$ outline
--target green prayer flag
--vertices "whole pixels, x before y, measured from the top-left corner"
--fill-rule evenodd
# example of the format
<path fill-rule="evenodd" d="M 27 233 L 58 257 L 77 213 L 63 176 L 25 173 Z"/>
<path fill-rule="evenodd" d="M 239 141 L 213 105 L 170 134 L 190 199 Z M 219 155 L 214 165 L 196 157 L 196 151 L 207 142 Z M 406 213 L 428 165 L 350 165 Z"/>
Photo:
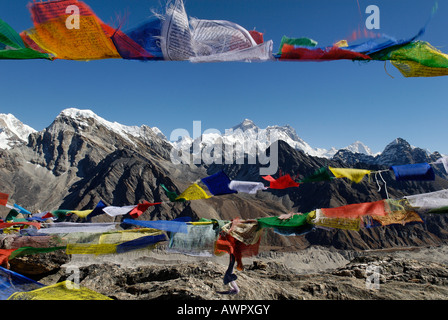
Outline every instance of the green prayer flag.
<path fill-rule="evenodd" d="M 314 40 L 307 38 L 290 38 L 286 36 L 283 36 L 281 40 L 281 41 L 278 54 L 280 54 L 282 53 L 282 49 L 284 44 L 294 45 L 306 47 L 315 47 L 317 46 L 317 42 Z"/>
<path fill-rule="evenodd" d="M 432 209 L 427 212 L 429 213 L 437 213 L 444 214 L 448 213 L 448 206 L 444 206 L 446 207 L 441 207 L 436 209 Z"/>
<path fill-rule="evenodd" d="M 23 219 L 23 215 L 17 211 L 13 209 L 11 209 L 5 219 L 5 221 L 10 222 L 10 221 L 15 222 L 27 222 L 28 220 L 24 218 Z"/>
<path fill-rule="evenodd" d="M 175 200 L 178 198 L 178 194 L 176 192 L 170 191 L 168 190 L 164 184 L 161 184 L 161 187 L 164 189 L 167 196 L 171 202 L 184 202 L 185 200 L 186 199 L 181 199 Z"/>
<path fill-rule="evenodd" d="M 13 48 L 18 49 L 25 48 L 25 45 L 19 34 L 12 29 L 7 23 L 0 19 L 0 43 L 2 43 Z"/>
<path fill-rule="evenodd" d="M 404 60 L 417 62 L 425 66 L 435 68 L 448 68 L 448 55 L 444 54 L 437 49 L 432 46 L 428 43 L 423 41 L 417 41 L 409 44 L 401 48 L 390 53 L 389 60 L 397 60 L 401 61 Z"/>
<path fill-rule="evenodd" d="M 27 255 L 52 252 L 59 250 L 65 250 L 67 246 L 63 246 L 59 247 L 42 248 L 28 247 L 22 247 L 12 252 L 9 258 L 11 260 L 15 258 L 15 257 Z"/>
<path fill-rule="evenodd" d="M 51 214 L 57 218 L 57 220 L 59 220 L 66 217 L 68 213 L 72 212 L 74 210 L 66 210 L 58 209 L 60 210 L 51 211 Z"/>
<path fill-rule="evenodd" d="M 288 228 L 288 229 L 300 227 L 305 225 L 308 224 L 307 220 L 309 213 L 306 213 L 302 214 L 297 214 L 293 215 L 290 219 L 283 220 L 278 218 L 279 217 L 270 217 L 258 218 L 257 220 L 260 228 Z"/>
<path fill-rule="evenodd" d="M 316 182 L 322 181 L 326 181 L 330 180 L 334 178 L 329 171 L 327 167 L 322 167 L 314 172 L 313 174 L 307 177 L 300 181 L 299 182 L 299 183 Z"/>
<path fill-rule="evenodd" d="M 53 58 L 48 54 L 39 52 L 30 48 L 27 48 L 19 34 L 12 29 L 7 23 L 0 19 L 0 59 L 47 59 L 51 60 Z"/>

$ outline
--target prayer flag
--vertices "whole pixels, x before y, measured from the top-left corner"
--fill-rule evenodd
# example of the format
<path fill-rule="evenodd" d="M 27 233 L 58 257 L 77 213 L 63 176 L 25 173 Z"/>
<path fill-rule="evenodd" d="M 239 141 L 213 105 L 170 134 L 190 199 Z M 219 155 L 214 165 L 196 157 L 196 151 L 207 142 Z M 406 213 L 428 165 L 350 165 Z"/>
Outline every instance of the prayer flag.
<path fill-rule="evenodd" d="M 25 44 L 19 34 L 12 29 L 7 23 L 0 19 L 0 59 L 53 59 L 49 54 L 43 53 L 37 51 L 26 47 Z"/>
<path fill-rule="evenodd" d="M 284 44 L 281 53 L 280 60 L 292 60 L 315 61 L 347 60 L 372 60 L 369 56 L 343 48 L 335 47 L 336 46 L 325 48 L 308 48 L 294 45 Z"/>
<path fill-rule="evenodd" d="M 129 206 L 124 206 L 120 207 L 116 206 L 108 206 L 103 208 L 102 210 L 108 215 L 113 217 L 121 215 L 125 215 L 127 214 L 137 207 L 137 205 L 133 205 Z"/>
<path fill-rule="evenodd" d="M 184 192 L 175 199 L 176 200 L 184 199 L 186 201 L 196 200 L 203 199 L 207 199 L 211 197 L 212 196 L 207 195 L 205 191 L 198 185 L 195 183 L 191 185 L 184 191 Z"/>
<path fill-rule="evenodd" d="M 90 221 L 92 217 L 97 216 L 104 213 L 103 209 L 108 206 L 102 201 L 101 199 L 91 213 L 87 216 L 87 220 L 89 220 Z"/>
<path fill-rule="evenodd" d="M 221 171 L 219 172 L 214 174 L 208 177 L 202 179 L 202 181 L 213 195 L 219 195 L 237 193 L 236 191 L 230 189 L 229 186 L 230 182 L 231 182 L 227 175 L 223 172 L 225 171 Z"/>
<path fill-rule="evenodd" d="M 281 40 L 280 46 L 279 49 L 278 54 L 281 55 L 284 43 L 285 44 L 297 46 L 314 48 L 318 44 L 315 40 L 307 38 L 290 38 L 286 36 L 283 36 Z"/>
<path fill-rule="evenodd" d="M 30 39 L 41 48 L 47 52 L 51 53 L 59 59 L 76 60 L 91 60 L 113 58 L 121 58 L 110 38 L 114 34 L 114 29 L 103 23 L 85 3 L 75 0 L 58 0 L 60 1 L 37 2 L 30 3 L 30 10 L 35 27 L 23 32 L 23 37 L 24 41 Z M 80 10 L 79 19 L 79 28 L 68 28 L 66 23 L 70 16 L 66 11 L 68 7 L 74 5 Z"/>
<path fill-rule="evenodd" d="M 153 235 L 141 237 L 133 240 L 122 243 L 117 245 L 116 250 L 117 253 L 123 253 L 135 250 L 144 249 L 150 247 L 152 247 L 158 243 L 164 241 L 168 240 L 166 235 L 164 234 L 156 234 L 158 235 Z"/>
<path fill-rule="evenodd" d="M 160 42 L 162 26 L 162 20 L 158 17 L 154 17 L 139 25 L 139 26 L 128 31 L 126 31 L 127 36 L 130 38 L 148 53 L 152 56 L 154 60 L 162 60 L 164 59 L 161 47 L 161 42 Z"/>
<path fill-rule="evenodd" d="M 439 158 L 435 163 L 436 164 L 443 164 L 444 168 L 446 173 L 448 174 L 448 156 L 444 156 L 446 157 Z"/>
<path fill-rule="evenodd" d="M 11 253 L 17 249 L 0 249 L 0 266 L 7 267 L 8 265 L 9 260 Z"/>
<path fill-rule="evenodd" d="M 327 217 L 334 218 L 355 218 L 366 215 L 376 215 L 383 216 L 387 215 L 386 208 L 386 203 L 383 199 L 379 201 L 355 204 L 351 204 L 344 206 L 333 208 L 322 208 L 321 210 L 323 214 Z"/>
<path fill-rule="evenodd" d="M 31 215 L 32 213 L 20 206 L 16 204 L 14 204 L 14 206 L 20 213 L 24 214 Z"/>
<path fill-rule="evenodd" d="M 240 181 L 232 180 L 229 186 L 230 189 L 235 191 L 240 192 L 252 194 L 256 194 L 258 190 L 264 190 L 268 189 L 264 186 L 264 184 L 260 182 L 256 182 Z"/>
<path fill-rule="evenodd" d="M 448 75 L 448 55 L 443 53 L 426 42 L 420 41 L 416 41 L 391 52 L 389 58 L 394 66 L 406 77 L 426 77 L 443 76 Z"/>
<path fill-rule="evenodd" d="M 435 180 L 435 174 L 433 168 L 427 163 L 420 163 L 418 164 L 412 164 L 396 166 L 391 166 L 390 169 L 392 169 L 395 175 L 396 181 L 431 181 Z"/>
<path fill-rule="evenodd" d="M 361 220 L 359 216 L 351 217 L 329 217 L 325 214 L 323 210 L 318 209 L 309 214 L 314 218 L 311 221 L 311 223 L 318 227 L 329 228 L 359 231 L 361 224 Z"/>
<path fill-rule="evenodd" d="M 304 179 L 298 182 L 302 183 L 314 182 L 327 181 L 332 179 L 335 178 L 331 176 L 329 171 L 328 171 L 327 167 L 323 167 L 319 169 L 318 169 L 312 174 L 311 175 L 304 178 Z"/>
<path fill-rule="evenodd" d="M 147 228 L 151 228 L 159 230 L 162 230 L 170 232 L 175 232 L 188 233 L 187 223 L 183 221 L 175 220 L 176 219 L 169 221 L 162 220 L 148 221 L 129 219 L 125 219 L 124 218 L 123 223 L 135 225 Z"/>
<path fill-rule="evenodd" d="M 8 299 L 9 300 L 78 300 L 113 300 L 113 299 L 87 288 L 78 286 L 74 283 L 67 280 L 56 284 L 44 287 L 32 291 L 24 292 L 17 292 L 12 294 Z"/>
<path fill-rule="evenodd" d="M 369 174 L 372 172 L 369 170 L 360 169 L 342 168 L 335 168 L 329 167 L 329 170 L 333 173 L 336 178 L 346 178 L 356 183 L 360 183 L 364 177 L 364 176 Z"/>
<path fill-rule="evenodd" d="M 85 218 L 94 211 L 92 210 L 74 210 L 69 212 L 72 213 L 76 215 L 81 218 Z"/>
<path fill-rule="evenodd" d="M 9 194 L 1 193 L 0 194 L 0 205 L 6 206 L 7 205 L 8 197 L 9 199 Z"/>
<path fill-rule="evenodd" d="M 153 60 L 156 58 L 149 53 L 137 43 L 126 34 L 119 30 L 114 32 L 111 38 L 118 52 L 123 59 L 134 60 Z"/>
<path fill-rule="evenodd" d="M 0 267 L 0 300 L 7 300 L 13 293 L 18 292 L 24 292 L 33 290 L 44 287 L 44 285 L 36 281 L 26 277 L 13 271 Z"/>
<path fill-rule="evenodd" d="M 408 200 L 411 207 L 416 210 L 420 213 L 426 213 L 432 210 L 436 210 L 444 207 L 448 207 L 448 189 L 427 193 L 405 196 L 404 198 Z"/>
<path fill-rule="evenodd" d="M 146 201 L 144 201 L 144 203 L 139 204 L 131 211 L 129 213 L 130 216 L 135 219 L 137 218 L 145 212 L 149 207 L 162 204 L 161 202 L 155 203 L 150 203 Z"/>
<path fill-rule="evenodd" d="M 268 176 L 262 177 L 266 180 L 270 182 L 270 188 L 273 189 L 284 189 L 294 187 L 299 187 L 299 183 L 295 182 L 290 176 L 289 174 L 282 176 L 275 180 L 272 176 Z"/>
<path fill-rule="evenodd" d="M 169 191 L 165 185 L 163 184 L 161 184 L 161 187 L 164 189 L 167 196 L 171 202 L 176 202 L 180 201 L 182 202 L 186 200 L 184 199 L 178 199 L 178 195 L 177 193 L 173 191 Z"/>
<path fill-rule="evenodd" d="M 296 214 L 292 215 L 290 219 L 281 219 L 278 217 L 268 217 L 258 218 L 257 220 L 260 228 L 288 228 L 286 229 L 300 227 L 308 223 L 307 221 L 308 219 L 308 213 L 304 213 L 306 214 Z"/>

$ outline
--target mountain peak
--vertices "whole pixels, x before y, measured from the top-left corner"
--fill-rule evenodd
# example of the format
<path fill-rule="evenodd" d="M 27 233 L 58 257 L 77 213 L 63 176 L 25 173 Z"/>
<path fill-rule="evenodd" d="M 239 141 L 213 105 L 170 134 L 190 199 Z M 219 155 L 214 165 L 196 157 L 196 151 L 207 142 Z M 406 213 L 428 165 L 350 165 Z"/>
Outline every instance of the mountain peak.
<path fill-rule="evenodd" d="M 83 110 L 75 108 L 68 108 L 61 111 L 58 117 L 60 116 L 64 116 L 72 118 L 96 118 L 98 117 L 92 110 L 86 109 Z"/>
<path fill-rule="evenodd" d="M 249 130 L 252 129 L 258 129 L 258 128 L 252 120 L 248 119 L 244 119 L 241 123 L 237 125 L 232 128 L 233 130 L 237 130 L 239 129 L 243 131 Z"/>
<path fill-rule="evenodd" d="M 27 141 L 30 134 L 36 132 L 36 130 L 24 124 L 13 115 L 9 113 L 7 114 L 0 114 L 0 149 L 9 149 L 16 145 Z"/>
<path fill-rule="evenodd" d="M 389 142 L 388 146 L 386 146 L 386 148 L 390 146 L 398 145 L 402 145 L 408 147 L 408 146 L 411 147 L 411 145 L 404 139 L 399 137 L 395 139 L 390 143 Z"/>
<path fill-rule="evenodd" d="M 145 125 L 140 126 L 130 126 L 121 124 L 121 123 L 109 121 L 97 115 L 96 113 L 89 109 L 67 108 L 60 112 L 60 113 L 56 119 L 63 118 L 67 118 L 71 119 L 78 124 L 81 129 L 91 126 L 84 120 L 88 119 L 92 119 L 97 124 L 102 126 L 108 130 L 113 132 L 121 136 L 125 139 L 132 143 L 134 142 L 129 138 L 131 137 L 146 140 L 154 138 L 152 137 L 157 137 L 163 140 L 166 140 L 166 138 L 158 128 L 152 128 Z"/>
<path fill-rule="evenodd" d="M 355 142 L 345 148 L 346 149 L 353 152 L 354 153 L 359 153 L 368 155 L 372 155 L 373 154 L 370 148 L 366 146 L 363 142 L 359 141 L 355 141 Z"/>

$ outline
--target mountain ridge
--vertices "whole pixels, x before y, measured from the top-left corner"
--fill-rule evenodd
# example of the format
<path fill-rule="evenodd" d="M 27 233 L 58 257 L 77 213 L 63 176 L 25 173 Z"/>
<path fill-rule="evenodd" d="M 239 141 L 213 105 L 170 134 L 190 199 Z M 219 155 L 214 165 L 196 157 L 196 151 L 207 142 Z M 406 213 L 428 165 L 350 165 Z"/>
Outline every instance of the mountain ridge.
<path fill-rule="evenodd" d="M 264 129 L 259 128 L 251 119 L 245 119 L 240 123 L 227 130 L 226 133 L 219 135 L 215 133 L 203 134 L 195 140 L 190 137 L 184 137 L 176 141 L 169 141 L 164 133 L 156 127 L 150 127 L 146 125 L 138 126 L 129 126 L 123 125 L 117 122 L 111 122 L 99 116 L 90 109 L 67 108 L 62 110 L 54 120 L 66 118 L 78 120 L 78 130 L 85 129 L 89 125 L 85 120 L 92 119 L 98 122 L 116 134 L 120 135 L 125 139 L 134 144 L 135 139 L 143 139 L 147 143 L 156 137 L 167 142 L 176 148 L 182 150 L 195 144 L 199 139 L 202 147 L 208 145 L 213 144 L 217 138 L 221 137 L 225 143 L 235 143 L 235 141 L 252 141 L 263 133 L 268 135 L 275 131 L 278 135 L 278 139 L 285 141 L 295 149 L 304 151 L 308 155 L 343 161 L 349 164 L 359 163 L 380 164 L 390 163 L 385 158 L 384 152 L 390 149 L 389 147 L 394 144 L 408 144 L 408 148 L 419 150 L 424 150 L 432 158 L 443 156 L 438 151 L 431 154 L 425 149 L 412 146 L 405 140 L 401 138 L 396 138 L 385 147 L 383 151 L 374 153 L 368 146 L 358 140 L 343 148 L 338 149 L 334 147 L 327 149 L 311 147 L 307 142 L 300 138 L 295 129 L 289 125 L 280 126 L 276 125 L 269 126 Z M 11 114 L 8 115 L 0 114 L 0 149 L 8 149 L 16 145 L 26 143 L 30 134 L 39 132 L 34 129 L 21 122 Z M 6 116 L 15 120 L 1 121 Z M 49 130 L 53 124 L 41 131 Z M 19 135 L 14 133 L 18 131 L 23 133 Z M 10 132 L 6 138 L 6 132 Z"/>

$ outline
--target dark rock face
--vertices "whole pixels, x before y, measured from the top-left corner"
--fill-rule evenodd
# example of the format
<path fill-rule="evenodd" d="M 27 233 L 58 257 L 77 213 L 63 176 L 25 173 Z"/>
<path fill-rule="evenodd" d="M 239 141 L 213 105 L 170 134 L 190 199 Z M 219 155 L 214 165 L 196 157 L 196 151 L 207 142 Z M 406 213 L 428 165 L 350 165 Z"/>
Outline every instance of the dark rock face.
<path fill-rule="evenodd" d="M 70 260 L 70 256 L 66 255 L 65 250 L 59 250 L 54 252 L 22 256 L 23 257 L 17 257 L 9 261 L 10 269 L 16 272 L 34 280 L 38 281 L 43 278 L 56 273 L 60 271 L 62 265 L 67 264 Z"/>

